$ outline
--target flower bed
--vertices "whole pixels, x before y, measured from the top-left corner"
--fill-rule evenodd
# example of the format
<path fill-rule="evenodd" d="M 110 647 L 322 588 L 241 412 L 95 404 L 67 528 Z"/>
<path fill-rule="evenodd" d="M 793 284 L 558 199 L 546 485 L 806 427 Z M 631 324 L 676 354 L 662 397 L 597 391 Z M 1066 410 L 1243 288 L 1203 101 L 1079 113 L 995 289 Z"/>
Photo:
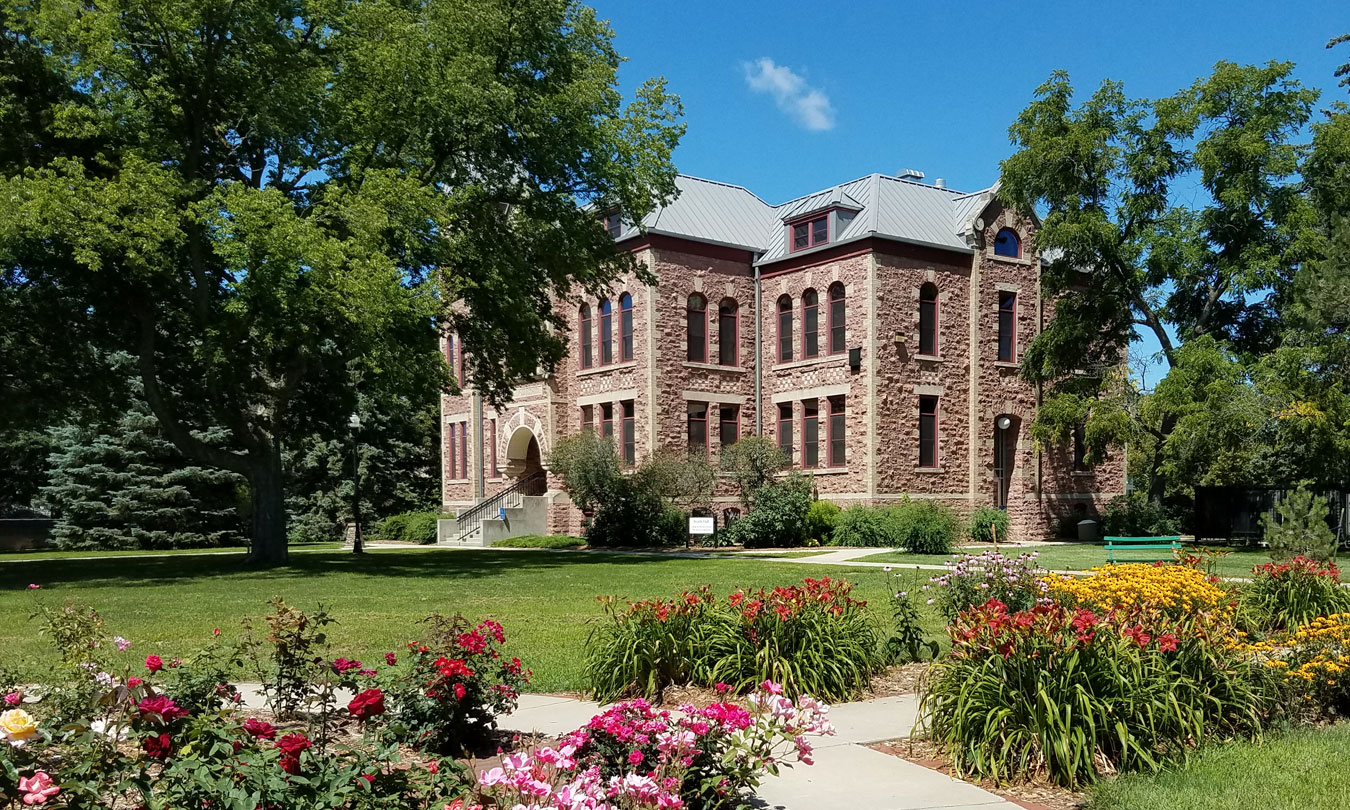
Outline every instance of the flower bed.
<path fill-rule="evenodd" d="M 1324 563 L 1299 555 L 1284 563 L 1273 562 L 1253 567 L 1253 582 L 1243 590 L 1240 606 L 1244 617 L 1255 626 L 1265 629 L 1291 629 L 1320 617 L 1339 613 L 1350 609 L 1350 592 L 1339 584 L 1340 573 L 1335 563 Z"/>
<path fill-rule="evenodd" d="M 1289 708 L 1298 717 L 1317 720 L 1329 714 L 1345 715 L 1350 708 L 1350 612 L 1315 618 L 1305 625 L 1292 630 L 1274 634 L 1262 640 L 1251 642 L 1244 640 L 1234 645 L 1235 649 L 1252 656 L 1274 672 L 1284 691 L 1284 697 L 1290 698 Z"/>
<path fill-rule="evenodd" d="M 1137 563 L 1119 563 L 1094 568 L 1085 576 L 1053 575 L 1046 578 L 1050 596 L 1059 601 L 1097 611 L 1148 606 L 1175 618 L 1182 618 L 1201 613 L 1231 613 L 1230 597 L 1218 584 L 1218 580 L 1192 567 L 1168 563 L 1147 564 Z"/>
<path fill-rule="evenodd" d="M 807 578 L 801 585 L 751 591 L 739 590 L 719 602 L 707 588 L 666 599 L 621 604 L 611 597 L 602 597 L 609 620 L 596 628 L 587 644 L 587 672 L 599 700 L 638 695 L 657 698 L 666 687 L 677 685 L 713 686 L 726 683 L 739 694 L 766 680 L 778 683 L 791 695 L 812 694 L 831 700 L 851 697 L 865 687 L 877 662 L 879 636 L 874 622 L 865 609 L 867 603 L 851 598 L 852 585 L 842 580 Z"/>
<path fill-rule="evenodd" d="M 1037 564 L 1038 553 L 1034 552 L 1009 558 L 994 549 L 977 555 L 961 554 L 943 564 L 950 570 L 932 579 L 925 591 L 935 586 L 939 589 L 929 603 L 937 604 L 949 621 L 955 619 L 960 612 L 994 599 L 1006 605 L 1013 611 L 1030 609 L 1046 596 L 1048 587 Z"/>

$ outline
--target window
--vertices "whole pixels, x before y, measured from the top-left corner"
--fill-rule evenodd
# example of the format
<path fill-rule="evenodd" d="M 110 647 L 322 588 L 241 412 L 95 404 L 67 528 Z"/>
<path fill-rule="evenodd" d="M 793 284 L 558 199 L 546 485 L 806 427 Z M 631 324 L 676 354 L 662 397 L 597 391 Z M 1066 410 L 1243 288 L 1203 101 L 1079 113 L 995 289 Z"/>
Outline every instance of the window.
<path fill-rule="evenodd" d="M 458 373 L 455 367 L 456 350 L 456 341 L 454 335 L 447 335 L 446 340 L 445 359 L 450 368 L 451 373 L 458 384 Z"/>
<path fill-rule="evenodd" d="M 842 283 L 836 282 L 830 286 L 829 291 L 828 350 L 831 355 L 845 352 L 846 331 L 845 316 L 846 312 L 845 301 L 845 289 Z"/>
<path fill-rule="evenodd" d="M 601 405 L 601 435 L 607 439 L 612 439 L 614 434 L 613 411 L 613 405 L 609 403 L 605 403 Z"/>
<path fill-rule="evenodd" d="M 467 439 L 467 434 L 468 422 L 462 422 L 460 425 L 460 476 L 463 478 L 469 478 L 469 443 Z"/>
<path fill-rule="evenodd" d="M 998 232 L 994 240 L 994 255 L 1016 258 L 1021 258 L 1020 241 L 1015 231 L 1005 228 Z"/>
<path fill-rule="evenodd" d="M 1076 472 L 1084 472 L 1090 469 L 1086 461 L 1085 426 L 1080 423 L 1075 426 L 1072 433 L 1073 451 L 1073 470 Z"/>
<path fill-rule="evenodd" d="M 621 427 L 622 457 L 625 464 L 632 467 L 635 463 L 635 414 L 634 403 L 631 399 L 621 402 L 622 428 Z"/>
<path fill-rule="evenodd" d="M 919 301 L 919 343 L 918 354 L 921 356 L 938 357 L 938 290 L 935 284 L 930 282 L 923 285 L 920 290 Z"/>
<path fill-rule="evenodd" d="M 452 422 L 449 426 L 448 451 L 449 478 L 454 479 L 459 478 L 458 471 L 458 466 L 457 437 L 458 425 Z"/>
<path fill-rule="evenodd" d="M 818 402 L 814 400 L 803 401 L 802 436 L 802 467 L 807 468 L 814 468 L 819 466 L 819 435 Z"/>
<path fill-rule="evenodd" d="M 634 356 L 633 329 L 633 308 L 631 294 L 625 293 L 620 296 L 620 361 L 627 361 L 632 360 Z"/>
<path fill-rule="evenodd" d="M 793 408 L 791 403 L 780 403 L 778 407 L 778 424 L 777 435 L 778 447 L 785 457 L 787 466 L 791 466 L 793 454 Z"/>
<path fill-rule="evenodd" d="M 722 448 L 730 447 L 738 441 L 740 436 L 740 408 L 736 405 L 720 404 L 719 409 L 719 443 Z"/>
<path fill-rule="evenodd" d="M 846 463 L 846 419 L 845 398 L 841 396 L 829 398 L 828 449 L 828 467 L 843 467 Z"/>
<path fill-rule="evenodd" d="M 496 441 L 496 419 L 488 421 L 488 438 L 487 442 L 488 462 L 488 467 L 491 477 L 495 478 L 500 477 L 500 470 L 498 465 Z"/>
<path fill-rule="evenodd" d="M 706 362 L 707 356 L 707 302 L 705 297 L 697 292 L 689 296 L 687 303 L 687 361 L 692 362 Z"/>
<path fill-rule="evenodd" d="M 584 431 L 594 431 L 594 406 L 590 405 L 580 407 L 581 429 Z"/>
<path fill-rule="evenodd" d="M 578 337 L 579 343 L 580 368 L 585 369 L 591 368 L 593 363 L 592 322 L 592 317 L 590 305 L 583 303 L 579 310 L 579 333 Z"/>
<path fill-rule="evenodd" d="M 708 446 L 708 403 L 688 402 L 688 448 L 691 454 L 701 454 L 706 457 Z"/>
<path fill-rule="evenodd" d="M 828 214 L 811 220 L 795 223 L 790 226 L 791 232 L 791 251 L 796 251 L 828 243 Z"/>
<path fill-rule="evenodd" d="M 792 303 L 789 296 L 785 295 L 778 299 L 778 362 L 789 362 L 793 360 L 793 318 Z"/>
<path fill-rule="evenodd" d="M 1016 327 L 1017 293 L 1007 291 L 999 291 L 998 330 L 997 337 L 998 341 L 997 360 L 1007 362 L 1016 362 Z"/>
<path fill-rule="evenodd" d="M 612 303 L 607 299 L 603 299 L 600 303 L 600 365 L 607 365 L 613 362 L 613 351 L 612 340 L 613 336 L 612 317 Z"/>
<path fill-rule="evenodd" d="M 612 236 L 619 236 L 622 226 L 622 217 L 620 212 L 614 212 L 605 216 L 603 223 L 604 229 Z"/>
<path fill-rule="evenodd" d="M 734 299 L 724 298 L 720 303 L 718 309 L 718 317 L 719 365 L 735 366 L 739 364 L 739 356 L 738 331 L 739 321 L 738 304 Z"/>
<path fill-rule="evenodd" d="M 819 305 L 818 296 L 815 290 L 809 289 L 803 293 L 802 300 L 803 359 L 813 358 L 819 356 Z"/>
<path fill-rule="evenodd" d="M 938 396 L 919 396 L 919 467 L 924 468 L 934 468 L 938 467 L 937 458 L 937 440 Z"/>

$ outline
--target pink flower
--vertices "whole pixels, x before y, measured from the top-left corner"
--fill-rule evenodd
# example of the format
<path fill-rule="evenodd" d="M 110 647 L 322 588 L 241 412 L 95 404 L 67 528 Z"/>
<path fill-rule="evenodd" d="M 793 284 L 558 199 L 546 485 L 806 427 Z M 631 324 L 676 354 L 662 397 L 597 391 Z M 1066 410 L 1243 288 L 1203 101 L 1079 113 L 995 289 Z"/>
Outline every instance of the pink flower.
<path fill-rule="evenodd" d="M 627 758 L 628 762 L 632 765 L 637 765 L 642 763 L 645 758 L 643 753 L 639 750 L 636 749 L 631 751 Z"/>
<path fill-rule="evenodd" d="M 721 682 L 715 683 L 715 691 L 719 694 L 725 694 L 730 688 L 728 684 Z"/>
<path fill-rule="evenodd" d="M 339 657 L 332 663 L 332 667 L 337 674 L 345 674 L 350 671 L 359 669 L 363 666 L 360 661 L 348 659 L 344 657 Z"/>
<path fill-rule="evenodd" d="M 251 717 L 245 720 L 242 727 L 245 732 L 256 738 L 271 740 L 275 740 L 277 733 L 276 729 L 268 722 L 255 718 Z"/>
<path fill-rule="evenodd" d="M 28 587 L 29 590 L 37 590 L 41 588 L 41 586 L 37 584 L 29 584 Z"/>
<path fill-rule="evenodd" d="M 115 646 L 119 652 L 124 652 L 131 647 L 131 642 L 119 636 L 114 638 Z"/>
<path fill-rule="evenodd" d="M 214 628 L 212 632 L 214 637 L 215 636 L 219 636 L 221 632 L 222 631 L 218 628 Z"/>
<path fill-rule="evenodd" d="M 4 703 L 9 706 L 18 706 L 22 701 L 22 692 L 15 691 L 7 694 L 4 697 Z"/>
<path fill-rule="evenodd" d="M 384 657 L 388 666 L 395 666 L 397 662 L 397 656 L 392 652 L 386 652 Z"/>
<path fill-rule="evenodd" d="M 1160 635 L 1157 639 L 1159 650 L 1163 652 L 1171 652 L 1178 649 L 1178 638 L 1170 633 Z"/>
<path fill-rule="evenodd" d="M 38 771 L 32 777 L 20 778 L 18 787 L 23 796 L 24 803 L 28 805 L 36 805 L 45 804 L 47 800 L 55 796 L 60 792 L 60 788 L 54 784 L 50 776 L 45 771 Z"/>
<path fill-rule="evenodd" d="M 134 676 L 130 676 L 126 682 L 126 687 L 129 689 L 135 689 L 141 686 L 144 682 L 143 680 Z"/>
<path fill-rule="evenodd" d="M 181 708 L 169 697 L 162 695 L 144 698 L 138 705 L 138 710 L 142 716 L 154 715 L 165 722 L 170 721 L 176 718 L 185 716 L 189 713 Z"/>
<path fill-rule="evenodd" d="M 145 662 L 146 667 L 152 674 L 163 669 L 163 661 L 161 657 L 157 655 L 151 654 L 146 657 Z"/>
<path fill-rule="evenodd" d="M 779 695 L 783 694 L 783 690 L 781 686 L 770 681 L 767 680 L 759 685 L 760 690 L 767 692 L 770 694 Z"/>

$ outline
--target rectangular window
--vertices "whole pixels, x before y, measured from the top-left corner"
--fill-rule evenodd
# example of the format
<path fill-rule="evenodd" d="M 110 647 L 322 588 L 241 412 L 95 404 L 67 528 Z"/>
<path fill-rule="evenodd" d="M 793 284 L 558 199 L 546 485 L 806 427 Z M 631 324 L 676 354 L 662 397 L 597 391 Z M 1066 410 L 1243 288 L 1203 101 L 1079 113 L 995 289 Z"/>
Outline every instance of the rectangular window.
<path fill-rule="evenodd" d="M 579 318 L 579 350 L 580 368 L 585 369 L 590 369 L 593 363 L 593 341 L 591 315 L 588 307 L 583 307 L 582 313 Z"/>
<path fill-rule="evenodd" d="M 732 446 L 740 439 L 740 410 L 738 405 L 720 404 L 719 409 L 719 433 L 720 447 L 725 448 Z"/>
<path fill-rule="evenodd" d="M 818 401 L 814 400 L 803 401 L 802 436 L 802 466 L 807 469 L 819 467 L 819 434 Z"/>
<path fill-rule="evenodd" d="M 829 398 L 828 451 L 828 467 L 843 467 L 846 463 L 846 419 L 845 398 L 841 396 Z"/>
<path fill-rule="evenodd" d="M 622 215 L 618 212 L 614 212 L 604 217 L 604 227 L 607 233 L 617 237 L 620 233 L 622 225 Z"/>
<path fill-rule="evenodd" d="M 448 453 L 449 479 L 458 479 L 458 468 L 457 435 L 458 427 L 456 423 L 449 424 Z"/>
<path fill-rule="evenodd" d="M 811 222 L 811 243 L 813 246 L 826 243 L 828 236 L 828 217 L 822 217 Z"/>
<path fill-rule="evenodd" d="M 500 470 L 498 465 L 496 441 L 497 440 L 496 429 L 496 419 L 488 421 L 488 427 L 489 431 L 487 444 L 488 458 L 488 467 L 491 477 L 495 478 L 500 477 Z"/>
<path fill-rule="evenodd" d="M 791 252 L 826 244 L 829 237 L 828 214 L 807 221 L 795 223 L 790 226 L 791 242 Z"/>
<path fill-rule="evenodd" d="M 778 448 L 787 457 L 786 465 L 791 467 L 793 459 L 793 408 L 791 403 L 781 403 L 778 407 L 778 430 L 777 434 Z"/>
<path fill-rule="evenodd" d="M 919 466 L 923 468 L 934 468 L 938 467 L 937 442 L 938 396 L 920 396 L 919 401 Z"/>
<path fill-rule="evenodd" d="M 606 300 L 601 303 L 600 316 L 600 365 L 607 365 L 613 363 L 612 304 Z"/>
<path fill-rule="evenodd" d="M 779 303 L 778 328 L 778 362 L 791 362 L 793 358 L 793 315 L 791 302 L 785 298 Z"/>
<path fill-rule="evenodd" d="M 581 406 L 580 412 L 581 426 L 581 430 L 586 431 L 594 431 L 594 406 L 591 405 Z"/>
<path fill-rule="evenodd" d="M 706 455 L 708 446 L 708 403 L 688 402 L 688 448 L 691 453 Z"/>
<path fill-rule="evenodd" d="M 718 336 L 719 340 L 718 353 L 719 365 L 732 366 L 738 365 L 738 341 L 739 313 L 733 302 L 730 306 L 725 302 L 719 306 L 718 315 Z"/>
<path fill-rule="evenodd" d="M 622 457 L 625 464 L 632 467 L 635 463 L 635 408 L 633 400 L 628 400 L 621 403 L 622 428 L 621 426 Z"/>
<path fill-rule="evenodd" d="M 601 435 L 607 439 L 612 439 L 614 434 L 614 426 L 613 405 L 609 403 L 601 404 Z"/>
<path fill-rule="evenodd" d="M 809 246 L 809 240 L 810 236 L 808 223 L 800 223 L 793 226 L 792 231 L 792 241 L 793 251 L 803 249 Z"/>
<path fill-rule="evenodd" d="M 1086 461 L 1085 426 L 1083 424 L 1079 424 L 1074 427 L 1072 436 L 1073 446 L 1073 471 L 1080 472 L 1088 471 L 1089 467 Z"/>
<path fill-rule="evenodd" d="M 802 314 L 803 328 L 803 350 L 802 355 L 804 359 L 817 357 L 819 353 L 819 308 L 818 299 L 814 291 L 808 291 L 803 297 L 803 310 Z"/>
<path fill-rule="evenodd" d="M 1017 293 L 1008 291 L 999 291 L 998 327 L 998 351 L 997 360 L 1006 362 L 1016 362 L 1016 327 Z"/>
<path fill-rule="evenodd" d="M 467 438 L 469 422 L 463 422 L 460 426 L 460 473 L 462 478 L 469 478 L 469 443 Z"/>

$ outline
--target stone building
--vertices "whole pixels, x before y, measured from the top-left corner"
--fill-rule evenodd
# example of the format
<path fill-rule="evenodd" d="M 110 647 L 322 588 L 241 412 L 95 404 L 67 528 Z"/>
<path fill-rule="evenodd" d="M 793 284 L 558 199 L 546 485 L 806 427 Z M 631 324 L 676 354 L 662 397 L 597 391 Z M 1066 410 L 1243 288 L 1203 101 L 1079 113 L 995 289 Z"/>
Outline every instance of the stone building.
<path fill-rule="evenodd" d="M 964 513 L 988 504 L 1008 509 L 1014 539 L 1053 535 L 1062 520 L 1098 513 L 1106 500 L 1124 491 L 1123 457 L 1088 467 L 1079 441 L 1037 448 L 1027 434 L 1040 393 L 1018 376 L 1019 357 L 1050 316 L 1039 287 L 1040 259 L 1030 250 L 1036 221 L 1000 205 L 994 188 L 964 194 L 908 171 L 898 176 L 874 174 L 774 206 L 742 187 L 680 175 L 680 198 L 636 225 L 610 211 L 605 227 L 656 276 L 656 286 L 621 278 L 606 298 L 566 304 L 571 319 L 568 357 L 547 380 L 518 388 L 508 409 L 492 413 L 472 391 L 443 399 L 443 506 L 462 520 L 444 527 L 445 540 L 486 540 L 504 533 L 578 532 L 581 516 L 543 464 L 554 441 L 588 427 L 613 437 L 626 462 L 640 462 L 654 447 L 683 447 L 712 456 L 742 435 L 764 434 L 790 454 L 794 466 L 813 474 L 819 497 L 844 504 L 894 502 L 902 498 L 939 500 Z M 444 347 L 453 364 L 457 361 L 453 335 Z M 717 500 L 732 509 L 737 499 L 730 492 Z"/>

